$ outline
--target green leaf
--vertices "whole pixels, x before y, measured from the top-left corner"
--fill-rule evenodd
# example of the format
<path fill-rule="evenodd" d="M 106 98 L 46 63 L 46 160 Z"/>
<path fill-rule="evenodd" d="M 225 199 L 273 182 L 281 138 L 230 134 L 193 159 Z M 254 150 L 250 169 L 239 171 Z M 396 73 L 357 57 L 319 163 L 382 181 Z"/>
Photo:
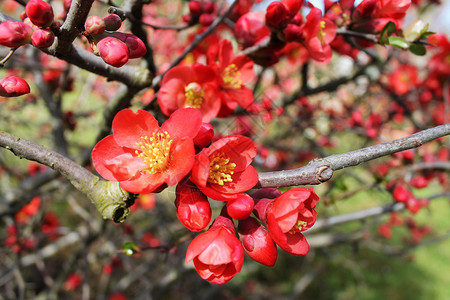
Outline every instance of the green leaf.
<path fill-rule="evenodd" d="M 405 49 L 409 48 L 409 43 L 403 39 L 399 37 L 394 36 L 390 36 L 388 39 L 390 45 L 400 48 Z"/>
<path fill-rule="evenodd" d="M 423 33 L 420 35 L 421 40 L 422 39 L 425 39 L 434 34 L 435 34 L 435 32 L 427 31 Z"/>
<path fill-rule="evenodd" d="M 137 245 L 133 242 L 125 242 L 122 247 L 122 249 L 126 255 L 132 256 L 134 254 L 140 251 L 140 250 Z"/>
<path fill-rule="evenodd" d="M 395 32 L 396 28 L 394 23 L 392 22 L 388 22 L 383 28 L 380 34 L 380 43 L 383 45 L 389 44 L 389 42 L 388 38 Z"/>
<path fill-rule="evenodd" d="M 416 44 L 414 43 L 409 46 L 409 51 L 419 56 L 422 56 L 426 54 L 426 50 L 424 46 L 420 44 Z"/>

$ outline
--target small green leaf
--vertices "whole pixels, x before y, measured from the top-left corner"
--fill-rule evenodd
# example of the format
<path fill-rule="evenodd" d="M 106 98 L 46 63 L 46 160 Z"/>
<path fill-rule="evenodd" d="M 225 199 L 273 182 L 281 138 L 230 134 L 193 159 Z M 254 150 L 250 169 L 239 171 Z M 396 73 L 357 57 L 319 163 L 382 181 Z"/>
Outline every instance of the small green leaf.
<path fill-rule="evenodd" d="M 127 255 L 130 256 L 131 256 L 136 253 L 140 251 L 140 250 L 137 245 L 133 242 L 125 242 L 122 247 L 123 252 Z"/>
<path fill-rule="evenodd" d="M 420 35 L 421 40 L 422 39 L 425 39 L 434 34 L 435 34 L 435 32 L 427 31 L 423 33 Z"/>
<path fill-rule="evenodd" d="M 390 45 L 400 48 L 405 49 L 409 48 L 409 43 L 403 39 L 399 37 L 394 36 L 390 36 L 388 39 Z"/>
<path fill-rule="evenodd" d="M 382 45 L 389 44 L 389 42 L 388 38 L 395 32 L 396 28 L 394 23 L 392 22 L 388 22 L 383 28 L 380 34 L 380 42 Z"/>
<path fill-rule="evenodd" d="M 411 52 L 419 56 L 422 56 L 426 54 L 426 50 L 424 46 L 420 44 L 418 44 L 412 43 L 409 47 L 410 52 Z"/>

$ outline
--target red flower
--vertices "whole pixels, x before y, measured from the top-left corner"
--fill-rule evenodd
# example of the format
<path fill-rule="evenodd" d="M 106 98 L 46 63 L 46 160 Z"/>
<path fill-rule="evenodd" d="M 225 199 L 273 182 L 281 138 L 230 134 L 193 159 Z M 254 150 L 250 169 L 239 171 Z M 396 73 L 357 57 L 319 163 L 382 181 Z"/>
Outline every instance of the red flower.
<path fill-rule="evenodd" d="M 231 219 L 222 216 L 218 216 L 215 220 L 211 227 L 205 232 L 197 236 L 188 247 L 186 257 L 186 264 L 192 260 L 197 271 L 202 278 L 210 282 L 218 284 L 223 284 L 229 281 L 241 270 L 244 260 L 244 250 L 242 245 L 236 236 L 235 230 Z"/>
<path fill-rule="evenodd" d="M 242 44 L 244 48 L 252 46 L 260 42 L 270 35 L 270 30 L 265 24 L 264 16 L 262 13 L 254 11 L 256 12 L 250 12 L 243 15 L 238 19 L 235 25 L 234 32 L 237 41 Z"/>
<path fill-rule="evenodd" d="M 178 66 L 173 68 L 167 72 L 162 81 L 157 100 L 164 115 L 170 115 L 179 108 L 190 107 L 199 109 L 203 116 L 203 122 L 209 122 L 212 118 L 216 117 L 220 108 L 220 104 L 216 80 L 216 76 L 213 70 L 207 66 L 197 64 L 193 66 Z"/>
<path fill-rule="evenodd" d="M 407 65 L 400 65 L 394 72 L 390 74 L 389 79 L 389 87 L 397 94 L 401 96 L 406 94 L 418 85 L 419 81 L 418 76 L 418 71 L 415 66 Z"/>
<path fill-rule="evenodd" d="M 244 108 L 248 107 L 254 102 L 253 91 L 244 85 L 245 84 L 254 78 L 253 61 L 248 57 L 243 55 L 235 57 L 233 51 L 231 42 L 227 40 L 223 40 L 219 46 L 218 53 L 210 52 L 209 57 L 210 65 L 215 69 L 218 74 L 219 82 L 221 93 L 220 92 L 222 106 L 218 116 L 225 117 L 231 115 L 238 105 Z M 217 53 L 218 64 L 215 63 Z"/>
<path fill-rule="evenodd" d="M 71 273 L 73 274 L 70 274 L 64 283 L 64 288 L 66 291 L 70 291 L 75 290 L 81 285 L 83 279 L 82 278 L 79 274 L 75 273 Z"/>
<path fill-rule="evenodd" d="M 8 20 L 0 23 L 0 45 L 7 47 L 13 48 L 29 43 L 31 40 L 32 32 L 33 32 L 31 27 L 23 22 Z"/>
<path fill-rule="evenodd" d="M 316 213 L 314 209 L 319 199 L 312 189 L 307 189 L 301 187 L 290 190 L 273 200 L 267 209 L 266 218 L 269 231 L 272 238 L 283 250 L 293 255 L 303 255 L 307 254 L 309 250 L 309 246 L 302 232 L 310 228 L 316 222 Z"/>
<path fill-rule="evenodd" d="M 215 142 L 209 147 L 202 150 L 196 157 L 192 172 L 191 181 L 195 183 L 205 195 L 213 199 L 218 200 L 225 201 L 237 198 L 239 193 L 242 193 L 254 187 L 258 181 L 258 175 L 255 169 L 250 165 L 256 154 L 256 148 L 252 140 L 246 137 L 237 135 L 233 135 L 222 138 Z"/>
<path fill-rule="evenodd" d="M 30 93 L 30 88 L 27 82 L 21 78 L 13 75 L 14 76 L 9 76 L 0 80 L 0 96 L 7 97 L 15 97 Z"/>
<path fill-rule="evenodd" d="M 313 7 L 309 13 L 306 18 L 306 22 L 303 28 L 304 32 L 303 33 L 305 39 L 304 44 L 308 51 L 311 57 L 315 60 L 322 62 L 328 62 L 331 58 L 332 54 L 330 44 L 334 39 L 336 35 L 336 25 L 328 19 L 322 17 L 322 13 L 320 9 Z"/>
<path fill-rule="evenodd" d="M 93 164 L 100 175 L 108 180 L 119 181 L 122 188 L 132 193 L 149 193 L 154 191 L 165 184 L 172 186 L 179 182 L 192 168 L 195 152 L 192 138 L 196 136 L 201 124 L 201 113 L 194 109 L 181 109 L 176 111 L 160 128 L 156 119 L 148 112 L 139 109 L 136 113 L 129 109 L 124 109 L 117 114 L 112 123 L 113 133 L 102 140 L 94 147 L 92 154 Z M 186 120 L 190 121 L 187 127 Z"/>
<path fill-rule="evenodd" d="M 184 180 L 178 184 L 176 190 L 176 196 L 175 205 L 177 209 L 177 217 L 184 226 L 190 230 L 199 232 L 206 228 L 210 222 L 212 217 L 212 213 L 210 205 L 207 198 L 193 183 L 188 180 Z"/>
<path fill-rule="evenodd" d="M 84 25 L 86 32 L 91 35 L 98 35 L 102 34 L 105 30 L 106 28 L 105 21 L 99 16 L 94 15 L 87 18 Z"/>

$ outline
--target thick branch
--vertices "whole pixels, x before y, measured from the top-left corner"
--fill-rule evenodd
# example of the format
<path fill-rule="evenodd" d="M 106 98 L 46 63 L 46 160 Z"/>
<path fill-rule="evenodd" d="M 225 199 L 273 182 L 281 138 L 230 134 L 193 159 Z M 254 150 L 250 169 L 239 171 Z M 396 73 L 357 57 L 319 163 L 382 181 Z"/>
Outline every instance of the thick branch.
<path fill-rule="evenodd" d="M 106 181 L 102 180 L 74 162 L 60 154 L 32 142 L 14 136 L 4 132 L 0 131 L 0 146 L 10 151 L 20 158 L 24 158 L 44 164 L 59 172 L 71 182 L 73 186 L 86 195 L 93 203 L 101 213 L 105 219 L 111 219 L 117 222 L 123 222 L 129 213 L 129 207 L 132 203 L 134 199 L 132 195 L 121 189 L 117 182 Z"/>
<path fill-rule="evenodd" d="M 333 155 L 320 159 L 313 160 L 307 165 L 298 169 L 259 173 L 259 182 L 256 187 L 260 188 L 271 187 L 282 187 L 302 185 L 310 185 L 319 184 L 329 180 L 332 176 L 334 171 L 353 166 L 384 156 L 398 152 L 418 147 L 426 143 L 436 139 L 450 134 L 450 123 L 425 130 L 404 138 L 385 143 L 372 146 L 341 154 Z"/>

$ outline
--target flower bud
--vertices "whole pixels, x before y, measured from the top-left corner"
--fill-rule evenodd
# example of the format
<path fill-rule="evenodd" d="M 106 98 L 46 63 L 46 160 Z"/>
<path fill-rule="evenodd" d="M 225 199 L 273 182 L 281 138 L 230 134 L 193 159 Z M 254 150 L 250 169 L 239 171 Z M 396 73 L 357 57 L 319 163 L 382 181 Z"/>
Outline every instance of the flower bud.
<path fill-rule="evenodd" d="M 410 191 L 401 184 L 398 184 L 393 191 L 393 198 L 394 198 L 396 202 L 406 202 L 412 195 Z"/>
<path fill-rule="evenodd" d="M 54 14 L 51 5 L 46 2 L 42 0 L 30 0 L 27 4 L 25 8 L 25 12 L 34 25 L 41 27 L 45 27 L 50 26 L 53 22 L 54 18 Z"/>
<path fill-rule="evenodd" d="M 33 32 L 32 37 L 32 44 L 36 47 L 41 49 L 50 47 L 53 44 L 55 36 L 53 32 L 49 30 L 45 29 L 38 29 Z"/>
<path fill-rule="evenodd" d="M 97 47 L 100 55 L 105 62 L 115 67 L 120 67 L 127 63 L 129 56 L 129 51 L 127 45 L 119 39 L 112 37 L 106 37 L 97 42 Z"/>
<path fill-rule="evenodd" d="M 189 1 L 188 5 L 189 7 L 190 14 L 195 17 L 201 16 L 199 15 L 202 14 L 203 11 L 202 4 L 200 1 L 195 1 Z"/>
<path fill-rule="evenodd" d="M 121 41 L 125 43 L 128 48 L 129 52 L 128 56 L 130 60 L 131 59 L 139 58 L 145 55 L 147 51 L 145 45 L 142 40 L 141 40 L 136 36 L 132 34 L 129 33 L 115 32 L 114 37 L 121 40 Z"/>
<path fill-rule="evenodd" d="M 121 26 L 122 22 L 121 18 L 118 15 L 114 14 L 110 14 L 102 18 L 105 24 L 106 30 L 110 31 L 114 31 L 118 30 Z"/>
<path fill-rule="evenodd" d="M 4 22 L 0 23 L 0 45 L 8 47 L 13 48 L 29 43 L 31 40 L 32 31 L 31 27 L 26 24 L 22 22 L 16 21 L 11 21 L 9 20 Z"/>
<path fill-rule="evenodd" d="M 239 221 L 238 230 L 241 241 L 244 247 L 245 252 L 254 260 L 264 265 L 268 266 L 272 266 L 275 264 L 277 257 L 277 248 L 275 244 L 271 238 L 269 233 L 266 228 L 259 223 L 256 219 L 250 217 L 244 220 Z"/>
<path fill-rule="evenodd" d="M 177 216 L 181 223 L 187 228 L 192 231 L 202 231 L 210 223 L 212 216 L 211 208 L 206 196 L 189 180 L 185 180 L 177 184 L 175 205 L 177 209 Z"/>
<path fill-rule="evenodd" d="M 7 97 L 15 97 L 30 93 L 30 88 L 26 81 L 19 77 L 15 76 L 8 76 L 0 81 L 0 96 Z"/>
<path fill-rule="evenodd" d="M 207 146 L 211 143 L 212 138 L 214 137 L 214 130 L 212 125 L 208 123 L 202 123 L 202 124 L 196 136 L 193 140 L 194 141 L 194 145 L 198 148 L 203 148 Z"/>
<path fill-rule="evenodd" d="M 204 27 L 211 25 L 213 21 L 213 19 L 212 15 L 204 13 L 205 14 L 200 15 L 199 19 L 199 23 L 203 26 L 206 26 Z"/>
<path fill-rule="evenodd" d="M 252 212 L 252 211 L 254 207 L 254 202 L 253 198 L 248 195 L 244 193 L 240 193 L 237 198 L 227 201 L 227 212 L 231 218 L 238 220 L 242 220 L 248 218 Z"/>
<path fill-rule="evenodd" d="M 204 4 L 203 9 L 205 13 L 209 14 L 213 13 L 216 8 L 216 6 L 214 2 L 210 1 L 205 1 Z"/>
<path fill-rule="evenodd" d="M 93 35 L 98 35 L 102 34 L 105 30 L 105 23 L 103 19 L 101 17 L 97 16 L 91 16 L 87 18 L 84 27 L 85 25 L 85 30 L 88 34 Z"/>
<path fill-rule="evenodd" d="M 266 10 L 265 21 L 267 26 L 274 28 L 278 28 L 282 26 L 286 19 L 288 12 L 286 7 L 282 2 L 278 1 L 273 1 L 275 2 L 270 3 Z"/>

